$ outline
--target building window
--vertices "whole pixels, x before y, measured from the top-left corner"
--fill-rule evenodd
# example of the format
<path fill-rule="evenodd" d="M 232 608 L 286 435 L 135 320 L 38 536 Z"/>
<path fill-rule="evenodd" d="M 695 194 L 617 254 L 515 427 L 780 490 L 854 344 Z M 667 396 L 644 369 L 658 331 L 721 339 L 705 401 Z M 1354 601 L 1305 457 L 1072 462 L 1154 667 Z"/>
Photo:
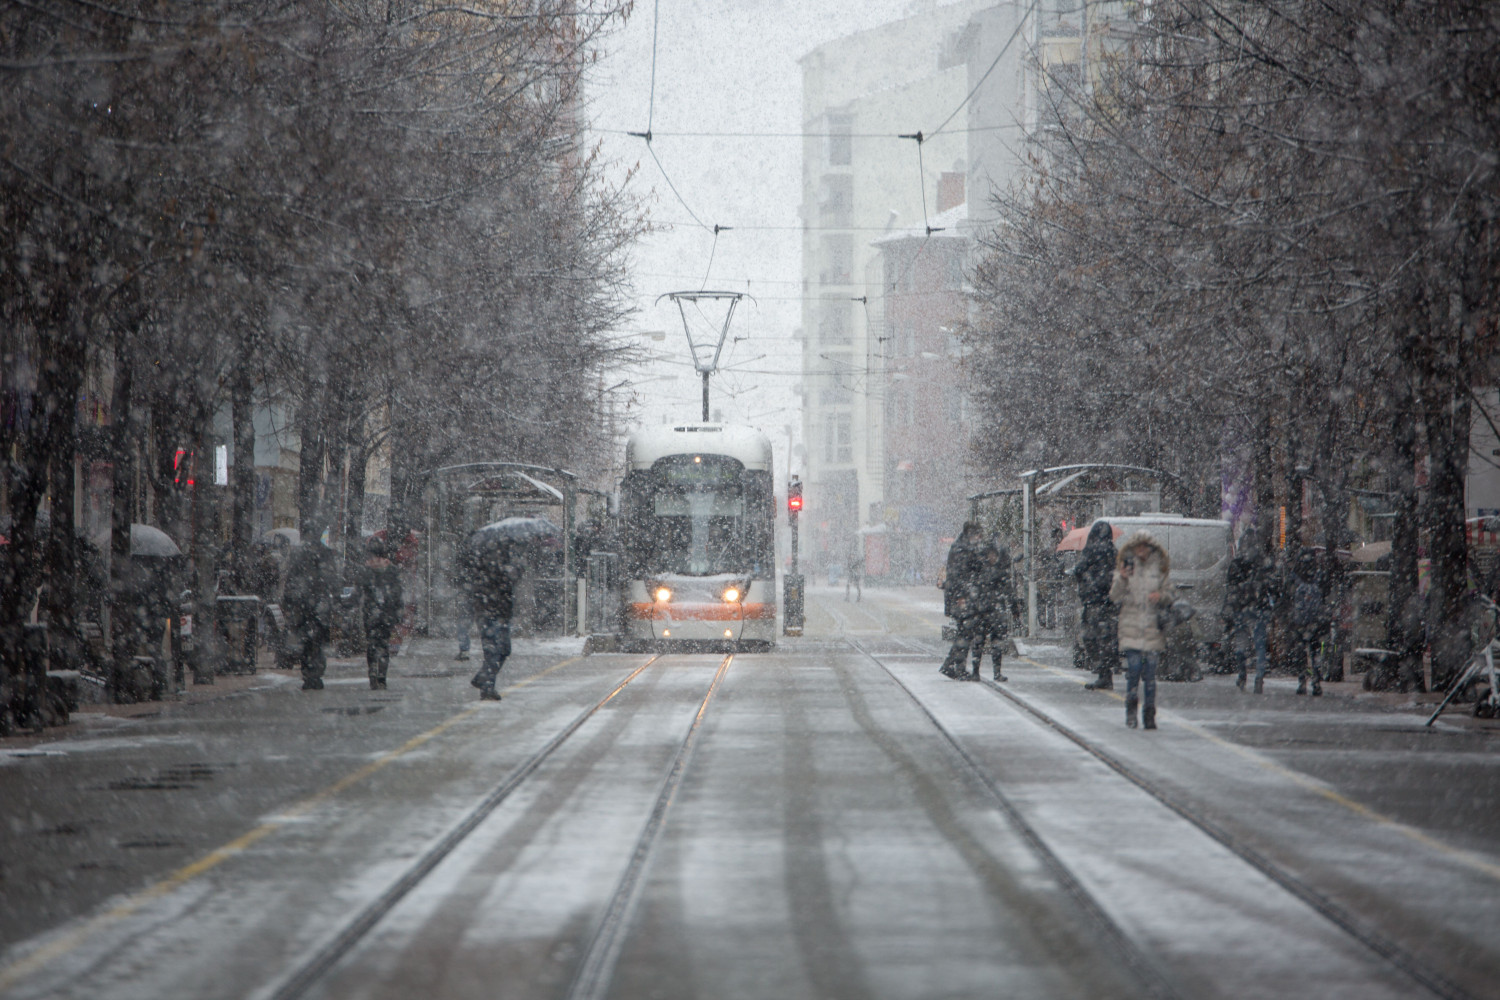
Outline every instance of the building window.
<path fill-rule="evenodd" d="M 823 406 L 848 405 L 852 403 L 852 393 L 849 389 L 839 386 L 821 388 L 819 392 L 819 404 Z"/>
<path fill-rule="evenodd" d="M 847 345 L 852 343 L 852 335 L 849 312 L 850 304 L 846 297 L 828 296 L 821 301 L 819 317 L 819 332 L 821 341 L 825 344 L 836 345 Z"/>
<path fill-rule="evenodd" d="M 828 163 L 834 166 L 846 166 L 852 163 L 852 117 L 847 115 L 829 115 L 828 120 Z"/>
<path fill-rule="evenodd" d="M 850 228 L 852 224 L 853 176 L 849 174 L 832 174 L 824 177 L 825 197 L 821 206 L 821 221 L 824 226 L 836 228 Z"/>
<path fill-rule="evenodd" d="M 820 271 L 820 281 L 824 284 L 852 284 L 853 246 L 852 237 L 848 235 L 830 235 L 821 238 L 822 264 Z"/>
<path fill-rule="evenodd" d="M 825 462 L 832 464 L 847 464 L 853 462 L 852 416 L 847 413 L 829 414 L 825 427 L 826 431 L 824 453 Z"/>

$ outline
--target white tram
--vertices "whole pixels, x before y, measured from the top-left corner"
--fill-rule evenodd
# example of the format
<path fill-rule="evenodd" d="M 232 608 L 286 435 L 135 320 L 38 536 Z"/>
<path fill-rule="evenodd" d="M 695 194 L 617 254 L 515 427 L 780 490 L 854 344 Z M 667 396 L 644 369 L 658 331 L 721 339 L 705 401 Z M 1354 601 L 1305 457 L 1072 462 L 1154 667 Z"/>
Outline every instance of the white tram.
<path fill-rule="evenodd" d="M 631 436 L 627 443 L 626 474 L 620 488 L 620 512 L 624 559 L 626 635 L 637 646 L 687 645 L 744 650 L 769 650 L 775 638 L 776 614 L 772 449 L 767 437 L 750 428 L 711 423 L 645 429 Z"/>

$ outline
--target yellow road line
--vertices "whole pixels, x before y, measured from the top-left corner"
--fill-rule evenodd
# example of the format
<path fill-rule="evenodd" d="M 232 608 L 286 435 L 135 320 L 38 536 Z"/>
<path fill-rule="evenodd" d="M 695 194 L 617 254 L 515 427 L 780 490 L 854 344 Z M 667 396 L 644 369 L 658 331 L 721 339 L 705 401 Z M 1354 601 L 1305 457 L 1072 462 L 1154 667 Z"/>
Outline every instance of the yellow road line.
<path fill-rule="evenodd" d="M 482 710 L 484 705 L 475 705 L 458 713 L 431 729 L 412 738 L 321 790 L 281 811 L 276 816 L 175 871 L 77 928 L 0 970 L 0 991 L 6 990 L 50 962 L 75 949 L 99 930 L 132 914 L 148 903 L 166 895 L 211 870 L 320 804 L 376 773 L 398 759 L 432 740 L 457 724 Z M 524 687 L 555 671 L 580 661 L 583 657 L 574 657 L 555 664 L 534 675 L 506 687 L 503 692 L 509 693 Z"/>
<path fill-rule="evenodd" d="M 1209 742 L 1226 749 L 1268 771 L 1288 779 L 1299 786 L 1376 824 L 1386 827 L 1467 867 L 1500 880 L 1500 866 L 1468 851 L 1454 847 L 1416 828 L 1379 812 L 1328 787 L 1319 781 L 1282 765 L 1256 751 L 1225 739 L 1173 713 L 1172 717 L 1175 725 Z M 1080 684 L 1087 682 L 1059 668 L 1023 656 L 1018 659 Z M 1124 697 L 1108 690 L 1109 697 L 1123 702 Z"/>

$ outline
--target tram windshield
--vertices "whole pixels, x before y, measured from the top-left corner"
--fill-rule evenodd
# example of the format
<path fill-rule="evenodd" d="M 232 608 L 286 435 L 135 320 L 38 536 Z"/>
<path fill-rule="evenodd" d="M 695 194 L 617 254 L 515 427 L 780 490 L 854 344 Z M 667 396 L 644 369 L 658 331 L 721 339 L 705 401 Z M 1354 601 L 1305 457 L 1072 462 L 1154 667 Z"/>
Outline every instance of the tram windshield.
<path fill-rule="evenodd" d="M 746 471 L 738 460 L 712 455 L 683 455 L 660 459 L 649 471 L 632 474 L 625 487 L 627 527 L 634 574 L 666 573 L 695 576 L 738 573 L 759 577 L 772 573 L 771 531 L 772 499 L 769 473 Z"/>

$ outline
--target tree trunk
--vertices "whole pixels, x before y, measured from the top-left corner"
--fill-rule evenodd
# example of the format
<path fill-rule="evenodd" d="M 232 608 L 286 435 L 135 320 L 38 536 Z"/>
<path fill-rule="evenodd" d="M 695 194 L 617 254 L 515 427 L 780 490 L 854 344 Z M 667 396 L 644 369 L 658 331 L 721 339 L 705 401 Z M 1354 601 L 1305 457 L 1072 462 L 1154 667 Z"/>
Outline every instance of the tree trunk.
<path fill-rule="evenodd" d="M 1448 393 L 1428 411 L 1426 425 L 1431 474 L 1422 521 L 1428 530 L 1430 563 L 1428 609 L 1432 648 L 1432 682 L 1435 690 L 1442 690 L 1465 665 L 1471 653 L 1467 601 L 1468 571 L 1464 497 L 1471 417 L 1469 400 L 1461 387 L 1447 386 Z"/>
<path fill-rule="evenodd" d="M 108 610 L 109 661 L 108 690 L 112 700 L 119 700 L 124 694 L 121 685 L 136 649 L 136 635 L 130 553 L 131 502 L 134 483 L 134 437 L 131 426 L 131 398 L 133 390 L 133 364 L 127 332 L 117 331 L 115 337 L 113 386 L 111 404 L 110 460 L 112 465 L 111 527 L 109 553 L 110 579 Z"/>
<path fill-rule="evenodd" d="M 255 431 L 253 421 L 253 388 L 248 365 L 241 360 L 230 386 L 233 464 L 230 474 L 232 498 L 230 563 L 233 571 L 236 588 L 242 591 L 249 583 L 255 489 L 254 474 Z"/>
<path fill-rule="evenodd" d="M 300 445 L 298 480 L 298 500 L 299 530 L 304 544 L 316 544 L 327 522 L 320 495 L 325 454 L 325 431 L 323 426 L 324 400 L 321 393 L 314 391 L 303 401 L 298 414 Z"/>
<path fill-rule="evenodd" d="M 1397 674 L 1402 688 L 1422 684 L 1423 615 L 1418 586 L 1418 508 L 1415 476 L 1416 454 L 1416 431 L 1412 388 L 1406 376 L 1397 376 L 1392 407 L 1390 488 L 1394 502 L 1394 517 L 1387 612 L 1388 647 L 1398 656 Z"/>
<path fill-rule="evenodd" d="M 348 422 L 348 447 L 349 461 L 348 484 L 348 506 L 345 527 L 346 549 L 358 557 L 362 534 L 368 461 L 366 416 L 361 402 Z"/>

